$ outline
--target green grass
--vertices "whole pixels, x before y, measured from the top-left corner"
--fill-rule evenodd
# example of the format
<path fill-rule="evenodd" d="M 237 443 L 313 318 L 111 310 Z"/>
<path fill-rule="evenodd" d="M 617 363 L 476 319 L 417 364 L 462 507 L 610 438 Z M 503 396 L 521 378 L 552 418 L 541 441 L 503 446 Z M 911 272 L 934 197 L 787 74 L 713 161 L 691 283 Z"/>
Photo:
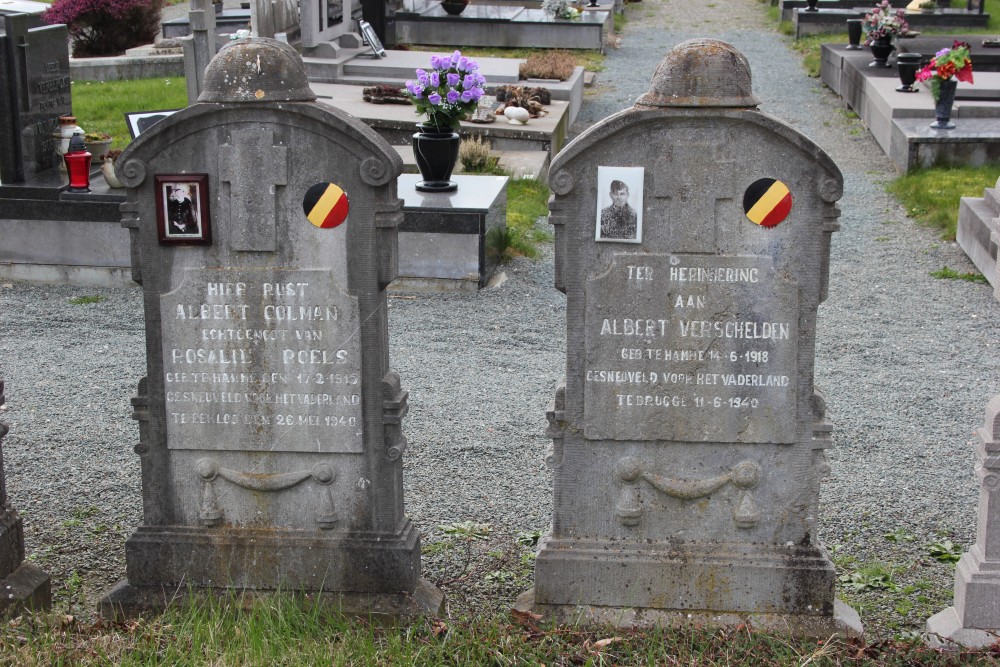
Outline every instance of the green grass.
<path fill-rule="evenodd" d="M 821 64 L 821 45 L 827 43 L 848 44 L 848 36 L 845 32 L 836 34 L 824 34 L 804 36 L 790 43 L 790 47 L 796 51 L 802 56 L 803 65 L 809 77 L 819 77 Z"/>
<path fill-rule="evenodd" d="M 1000 176 L 1000 165 L 989 165 L 981 167 L 938 168 L 912 171 L 889 183 L 887 189 L 898 198 L 905 208 L 908 215 L 923 224 L 940 229 L 942 238 L 948 240 L 955 239 L 959 202 L 961 196 L 982 197 L 984 188 L 994 186 Z"/>
<path fill-rule="evenodd" d="M 943 265 L 941 269 L 930 272 L 930 276 L 940 279 L 944 279 L 961 280 L 969 282 L 974 282 L 984 284 L 988 284 L 988 279 L 983 275 L 973 271 L 962 273 Z"/>
<path fill-rule="evenodd" d="M 89 132 L 105 132 L 113 136 L 112 149 L 122 149 L 131 141 L 124 118 L 124 112 L 182 108 L 187 106 L 186 82 L 183 77 L 104 82 L 76 81 L 72 84 L 73 111 L 80 126 Z"/>
<path fill-rule="evenodd" d="M 461 51 L 463 55 L 473 58 L 506 58 L 523 60 L 533 53 L 544 52 L 549 49 L 535 48 L 467 47 L 462 47 Z M 577 65 L 582 66 L 589 71 L 598 72 L 604 71 L 604 54 L 597 50 L 574 49 L 569 52 L 574 56 Z M 412 51 L 437 53 L 450 52 L 450 47 L 421 45 L 399 45 L 399 48 Z"/>
<path fill-rule="evenodd" d="M 394 625 L 337 616 L 308 599 L 285 595 L 231 596 L 221 602 L 210 597 L 170 610 L 161 617 L 117 622 L 105 620 L 85 624 L 65 615 L 22 616 L 0 626 L 0 660 L 5 664 L 32 665 L 465 665 L 891 665 L 938 665 L 991 664 L 989 651 L 942 654 L 925 647 L 919 640 L 865 642 L 831 637 L 800 639 L 757 632 L 745 625 L 715 630 L 683 625 L 674 629 L 628 630 L 605 628 L 552 627 L 527 614 L 467 619 L 414 619 Z"/>

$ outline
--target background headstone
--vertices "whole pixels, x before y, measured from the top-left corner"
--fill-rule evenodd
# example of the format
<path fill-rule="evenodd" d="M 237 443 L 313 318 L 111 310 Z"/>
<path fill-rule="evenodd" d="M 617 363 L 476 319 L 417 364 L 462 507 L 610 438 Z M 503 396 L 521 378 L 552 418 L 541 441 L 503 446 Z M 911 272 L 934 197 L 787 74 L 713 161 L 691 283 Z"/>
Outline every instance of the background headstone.
<path fill-rule="evenodd" d="M 7 184 L 19 183 L 30 180 L 38 174 L 58 167 L 59 161 L 52 132 L 58 128 L 58 116 L 72 113 L 69 64 L 68 33 L 65 25 L 41 25 L 38 15 L 17 14 L 0 16 L 0 132 L 0 182 Z"/>
<path fill-rule="evenodd" d="M 5 474 L 3 466 L 3 440 L 9 429 L 7 425 L 0 421 L 0 613 L 5 613 L 11 610 L 21 609 L 48 610 L 51 605 L 50 577 L 34 564 L 24 562 L 25 553 L 22 518 L 11 505 L 7 496 Z M 0 406 L 5 405 L 4 379 L 0 378 Z"/>
<path fill-rule="evenodd" d="M 276 38 L 283 42 L 294 43 L 299 41 L 301 35 L 298 0 L 253 0 L 250 4 L 253 36 L 260 37 Z"/>
<path fill-rule="evenodd" d="M 980 489 L 976 543 L 961 558 L 955 570 L 954 605 L 931 617 L 927 623 L 928 638 L 932 644 L 946 646 L 957 644 L 976 648 L 994 645 L 1000 638 L 1000 395 L 992 397 L 987 406 L 984 425 L 976 430 L 975 448 Z"/>
<path fill-rule="evenodd" d="M 420 578 L 419 534 L 403 513 L 401 422 L 407 411 L 407 394 L 388 364 L 387 309 L 384 288 L 397 275 L 396 229 L 403 216 L 395 185 L 403 164 L 394 150 L 363 123 L 333 108 L 315 103 L 300 59 L 292 48 L 275 40 L 252 38 L 226 44 L 208 67 L 201 102 L 169 117 L 138 137 L 120 158 L 118 170 L 129 190 L 122 219 L 137 241 L 136 264 L 146 297 L 147 373 L 133 402 L 140 427 L 144 520 L 126 545 L 127 580 L 103 599 L 103 610 L 128 613 L 163 603 L 163 588 L 200 587 L 323 591 L 349 611 L 390 613 L 437 612 L 444 597 Z M 188 182 L 194 229 L 171 239 L 163 237 L 164 180 Z"/>
<path fill-rule="evenodd" d="M 360 36 L 354 32 L 358 20 L 362 18 L 362 7 L 359 0 L 301 0 L 300 9 L 301 35 L 301 43 L 305 55 L 312 57 L 336 57 L 341 47 L 357 48 L 361 46 Z"/>
<path fill-rule="evenodd" d="M 834 602 L 835 568 L 817 538 L 819 483 L 828 470 L 824 451 L 833 444 L 822 398 L 812 383 L 816 312 L 826 293 L 830 239 L 838 225 L 841 172 L 821 149 L 790 127 L 756 110 L 747 60 L 727 43 L 694 39 L 671 50 L 657 70 L 650 90 L 633 107 L 598 123 L 565 148 L 552 163 L 550 218 L 556 229 L 556 286 L 567 295 L 567 375 L 549 411 L 554 477 L 554 517 L 535 564 L 535 588 L 518 605 L 558 617 L 629 625 L 702 616 L 705 623 L 734 622 L 750 613 L 755 626 L 786 628 L 805 634 L 861 630 L 856 613 Z M 626 185 L 630 212 L 611 208 L 618 182 Z"/>
<path fill-rule="evenodd" d="M 204 81 L 204 73 L 209 63 L 218 50 L 214 6 L 210 0 L 191 0 L 191 8 L 189 15 L 191 34 L 189 38 L 182 38 L 184 58 L 185 77 L 189 104 L 195 104 L 203 89 Z"/>

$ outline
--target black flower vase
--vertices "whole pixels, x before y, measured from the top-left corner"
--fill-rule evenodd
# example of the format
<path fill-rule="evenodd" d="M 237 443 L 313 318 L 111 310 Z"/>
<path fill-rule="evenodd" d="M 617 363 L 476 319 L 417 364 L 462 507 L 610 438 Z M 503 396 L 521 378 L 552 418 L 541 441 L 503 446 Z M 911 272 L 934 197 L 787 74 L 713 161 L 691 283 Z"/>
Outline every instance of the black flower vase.
<path fill-rule="evenodd" d="M 934 130 L 953 129 L 957 126 L 950 121 L 958 81 L 953 78 L 940 82 L 939 93 L 935 106 L 935 122 L 929 126 Z"/>
<path fill-rule="evenodd" d="M 847 23 L 849 43 L 845 49 L 852 50 L 858 50 L 862 49 L 861 40 L 863 29 L 863 19 L 849 19 L 845 22 Z"/>
<path fill-rule="evenodd" d="M 818 10 L 817 8 L 818 0 L 807 0 L 807 6 L 805 11 L 812 12 L 817 12 Z"/>
<path fill-rule="evenodd" d="M 892 52 L 895 48 L 892 44 L 891 39 L 887 38 L 880 38 L 873 41 L 870 45 L 870 49 L 874 59 L 873 62 L 869 63 L 869 67 L 876 67 L 887 68 L 891 66 L 888 63 L 888 59 Z"/>
<path fill-rule="evenodd" d="M 468 4 L 468 0 L 442 0 L 441 6 L 448 15 L 458 15 L 462 13 Z"/>
<path fill-rule="evenodd" d="M 426 123 L 418 123 L 417 127 L 419 131 L 412 136 L 412 146 L 417 166 L 423 179 L 416 184 L 416 190 L 424 192 L 449 192 L 457 190 L 457 183 L 449 180 L 457 160 L 461 140 L 459 135 L 449 127 L 443 128 Z"/>
<path fill-rule="evenodd" d="M 916 79 L 916 74 L 920 67 L 922 55 L 917 53 L 901 53 L 897 55 L 897 64 L 898 74 L 902 85 L 896 88 L 897 92 L 911 93 L 918 92 L 913 86 Z"/>

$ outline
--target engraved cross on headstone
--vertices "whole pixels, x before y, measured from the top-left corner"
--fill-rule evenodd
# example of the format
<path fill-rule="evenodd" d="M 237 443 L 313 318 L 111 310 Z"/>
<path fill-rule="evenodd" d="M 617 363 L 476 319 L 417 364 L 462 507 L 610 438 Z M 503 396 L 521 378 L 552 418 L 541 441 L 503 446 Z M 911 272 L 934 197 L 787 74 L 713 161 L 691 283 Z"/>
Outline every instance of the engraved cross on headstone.
<path fill-rule="evenodd" d="M 287 147 L 273 145 L 273 131 L 236 130 L 231 133 L 230 143 L 221 147 L 219 157 L 219 180 L 230 184 L 228 206 L 230 246 L 233 251 L 276 251 L 276 186 L 287 184 L 288 163 L 287 158 Z"/>
<path fill-rule="evenodd" d="M 656 161 L 652 196 L 659 198 L 669 198 L 671 202 L 668 230 L 670 247 L 675 252 L 698 252 L 715 253 L 717 249 L 717 207 L 720 200 L 731 200 L 734 196 L 735 163 L 731 160 L 718 159 L 723 143 L 708 143 L 695 143 L 672 147 Z"/>

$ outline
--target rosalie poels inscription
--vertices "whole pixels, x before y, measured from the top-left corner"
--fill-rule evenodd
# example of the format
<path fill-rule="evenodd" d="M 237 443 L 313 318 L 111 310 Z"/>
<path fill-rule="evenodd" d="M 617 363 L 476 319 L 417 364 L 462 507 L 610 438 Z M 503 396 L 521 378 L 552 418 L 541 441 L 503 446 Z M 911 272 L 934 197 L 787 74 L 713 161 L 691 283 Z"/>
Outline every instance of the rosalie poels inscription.
<path fill-rule="evenodd" d="M 594 439 L 735 442 L 795 442 L 797 303 L 795 287 L 776 278 L 769 257 L 722 257 L 695 255 L 616 254 L 608 272 L 587 281 L 586 302 L 585 436 Z"/>
<path fill-rule="evenodd" d="M 161 298 L 165 394 L 169 447 L 177 449 L 219 449 L 269 451 L 360 452 L 363 448 L 360 387 L 360 353 L 357 300 L 341 290 L 327 271 L 269 271 L 264 275 L 235 269 L 189 270 L 181 287 Z"/>

